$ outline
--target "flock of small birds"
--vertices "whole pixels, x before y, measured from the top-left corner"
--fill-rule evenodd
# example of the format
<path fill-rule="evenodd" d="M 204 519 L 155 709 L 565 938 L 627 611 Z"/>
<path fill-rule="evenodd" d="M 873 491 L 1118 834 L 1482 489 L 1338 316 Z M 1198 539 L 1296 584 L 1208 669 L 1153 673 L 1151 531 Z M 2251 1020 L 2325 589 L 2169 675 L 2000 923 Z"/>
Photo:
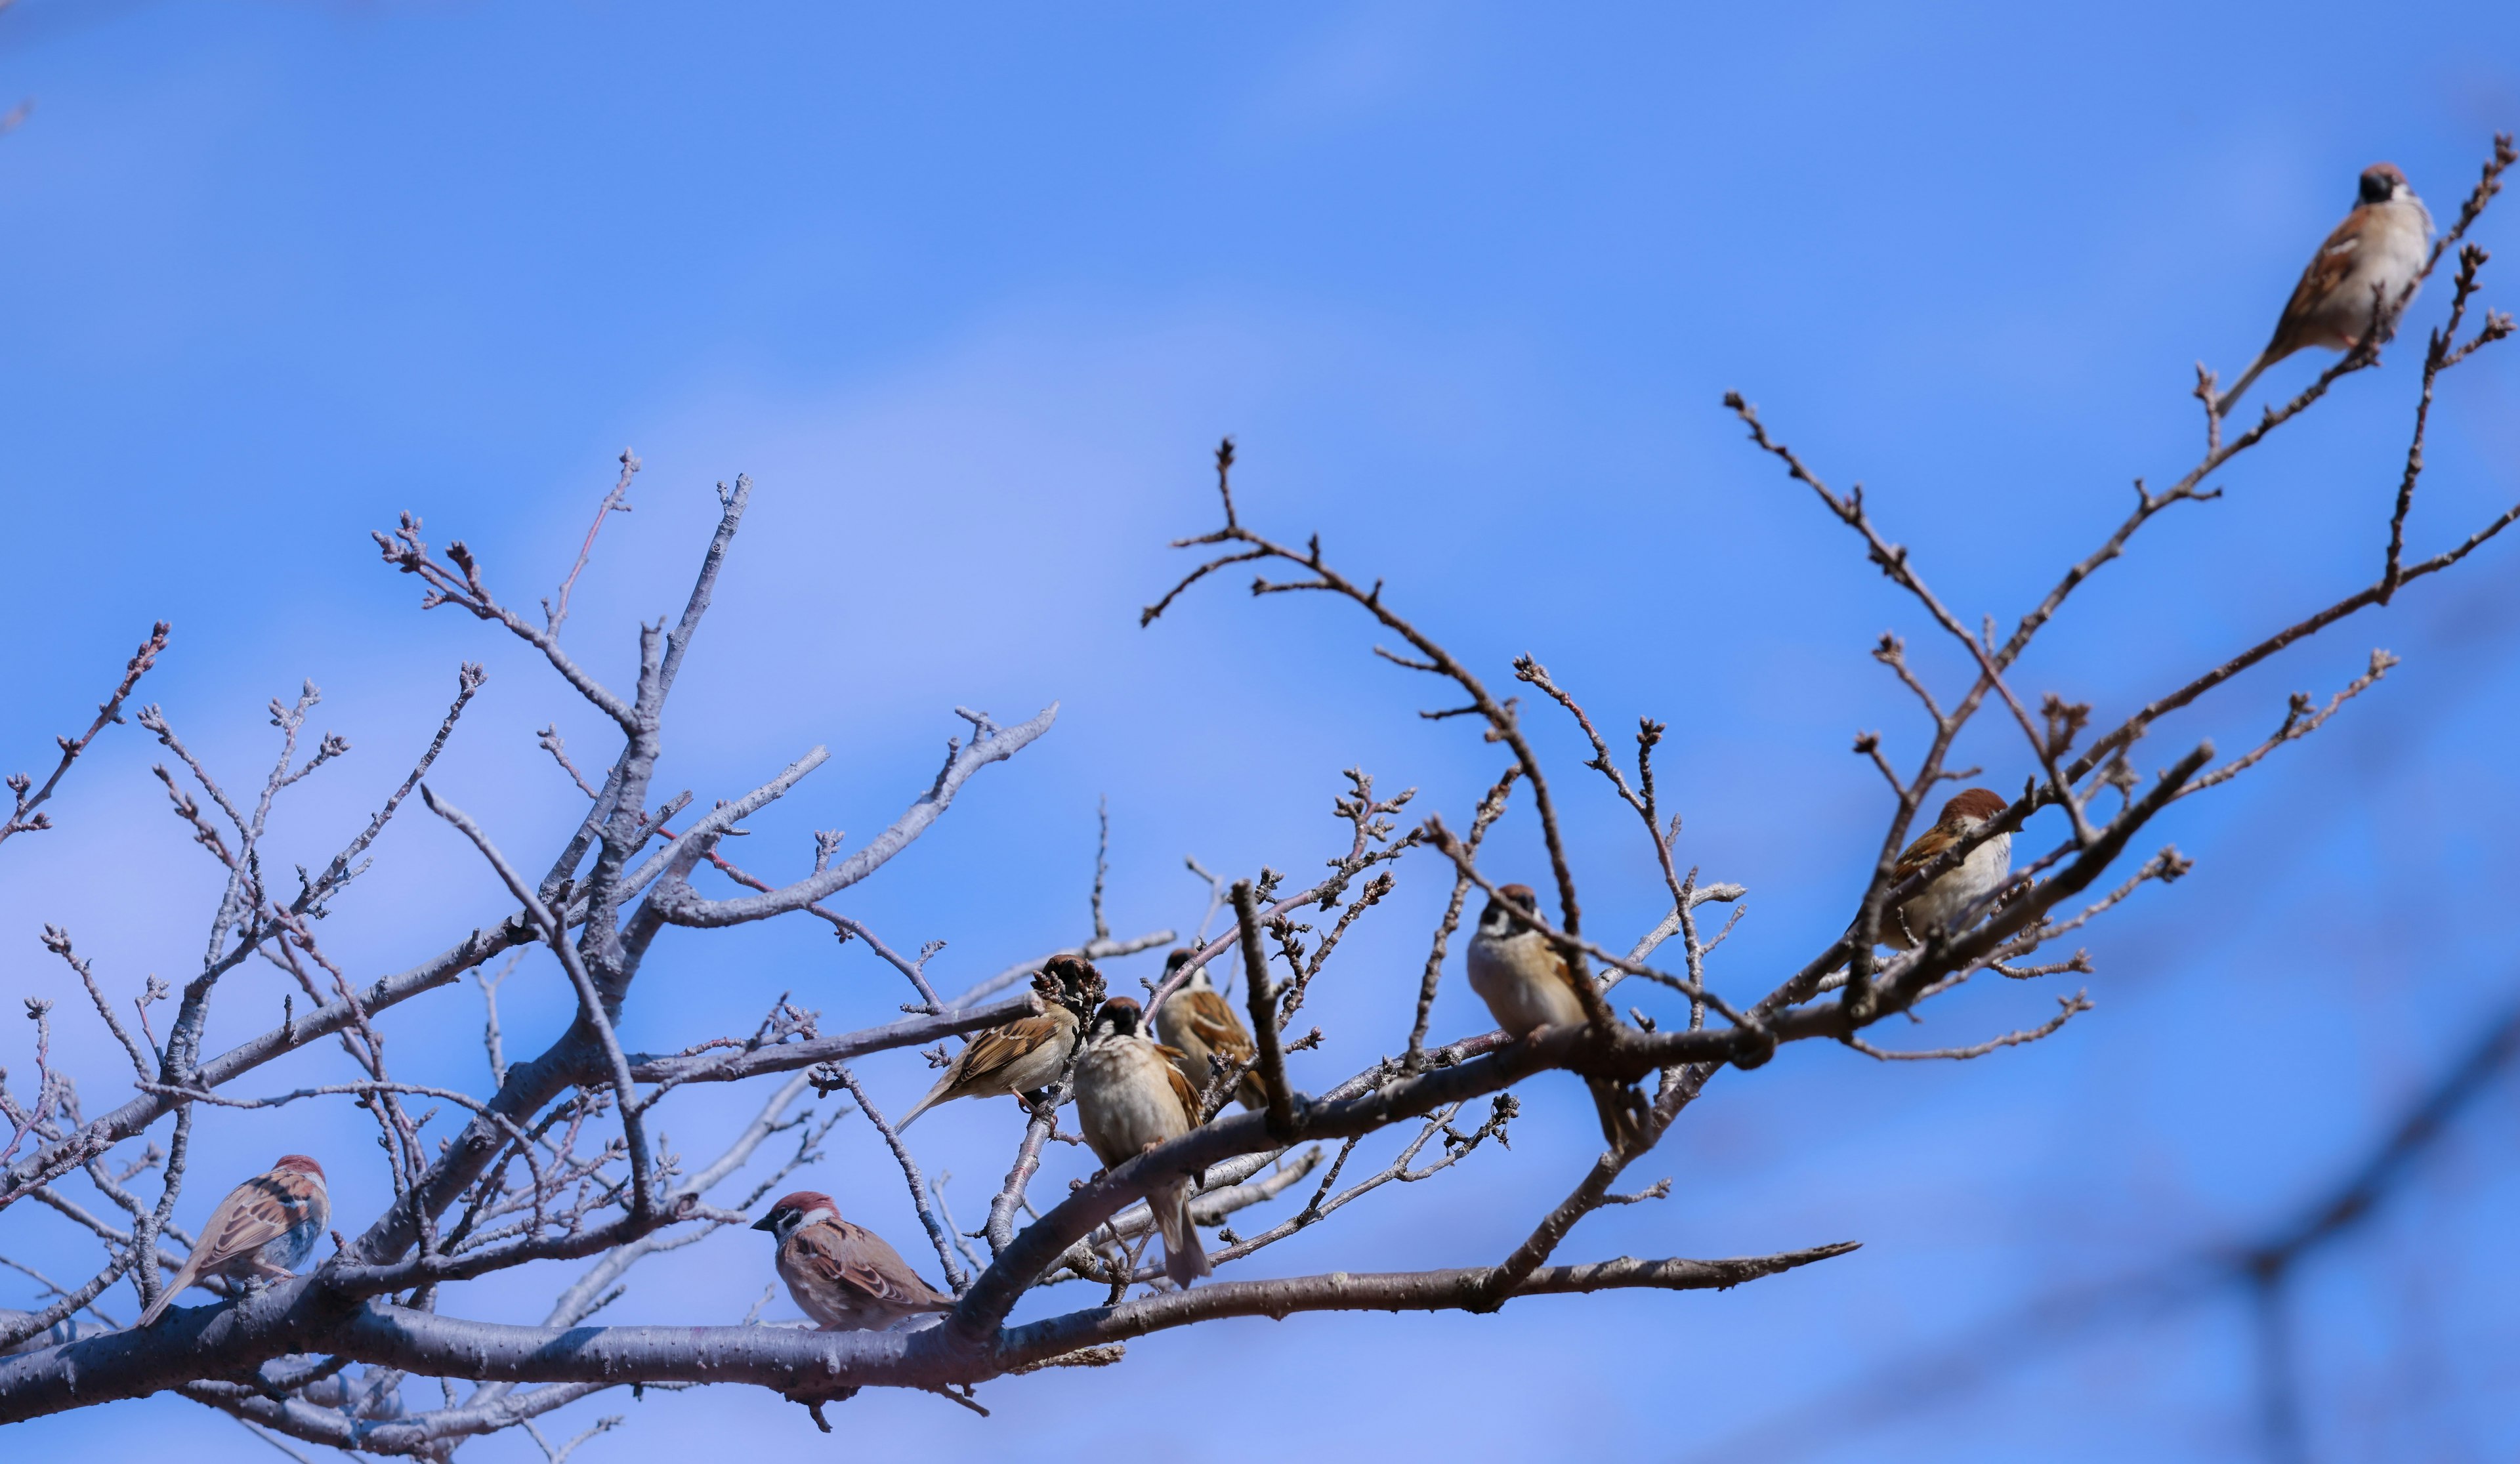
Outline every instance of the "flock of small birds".
<path fill-rule="evenodd" d="M 1234 1096 L 1247 1110 L 1266 1106 L 1250 1034 L 1199 966 L 1172 990 L 1151 1017 L 1130 997 L 1105 997 L 1102 977 L 1089 961 L 1060 955 L 1033 977 L 1040 1010 L 974 1036 L 901 1122 L 902 1131 L 940 1102 L 1013 1095 L 1031 1116 L 1074 1055 L 1073 1099 L 1084 1139 L 1105 1167 L 1115 1167 L 1202 1125 L 1202 1090 L 1239 1066 Z M 2266 346 L 2214 409 L 2223 415 L 2267 368 L 2307 347 L 2354 351 L 2376 328 L 2385 338 L 2420 282 L 2434 223 L 2397 166 L 2382 161 L 2361 173 L 2358 202 L 2306 267 Z M 957 1299 L 928 1285 L 882 1237 L 842 1218 L 830 1195 L 803 1189 L 782 1197 L 754 1226 L 776 1237 L 775 1269 L 798 1307 L 823 1330 L 878 1330 L 955 1307 Z M 152 1326 L 179 1292 L 216 1276 L 247 1288 L 292 1275 L 327 1229 L 331 1211 L 323 1168 L 314 1158 L 291 1153 L 221 1199 L 195 1249 L 135 1325 Z M 1486 906 L 1466 953 L 1467 982 L 1509 1039 L 1586 1019 L 1575 973 L 1538 923 L 1536 897 L 1528 885 L 1506 884 Z M 1937 930 L 1960 930 L 1980 918 L 2010 873 L 2010 834 L 1989 838 L 1881 920 L 1880 943 L 1904 951 Z M 1189 1213 L 1189 1179 L 1183 1176 L 1148 1192 L 1172 1283 L 1185 1287 L 1212 1270 Z M 1893 884 L 1921 869 L 2007 807 L 2002 795 L 1975 787 L 1949 799 L 1934 824 L 1903 853 Z M 1642 1118 L 1638 1094 L 1609 1079 L 1587 1079 L 1606 1141 L 1619 1143 Z M 1173 952 L 1168 976 L 1190 958 Z"/>

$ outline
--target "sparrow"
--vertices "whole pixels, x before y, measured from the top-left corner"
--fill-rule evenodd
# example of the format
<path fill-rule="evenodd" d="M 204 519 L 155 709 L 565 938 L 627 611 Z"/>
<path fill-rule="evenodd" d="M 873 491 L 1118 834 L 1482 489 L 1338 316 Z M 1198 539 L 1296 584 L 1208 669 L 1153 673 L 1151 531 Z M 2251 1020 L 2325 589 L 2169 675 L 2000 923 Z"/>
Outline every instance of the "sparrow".
<path fill-rule="evenodd" d="M 922 1113 L 942 1102 L 958 1098 L 1027 1094 L 1048 1087 L 1058 1079 L 1075 1045 L 1082 1021 L 1103 995 L 1103 980 L 1093 964 L 1071 956 L 1057 956 L 1033 978 L 1032 990 L 1043 1000 L 1043 1010 L 981 1032 L 956 1055 L 928 1092 L 903 1118 L 896 1128 L 903 1131 Z"/>
<path fill-rule="evenodd" d="M 1105 1001 L 1092 1023 L 1076 1075 L 1077 1113 L 1083 1135 L 1107 1171 L 1200 1126 L 1198 1091 L 1182 1073 L 1183 1054 L 1144 1036 L 1140 1004 L 1122 996 Z M 1189 1179 L 1177 1176 L 1148 1189 L 1147 1200 L 1165 1244 L 1165 1273 L 1176 1285 L 1187 1288 L 1193 1278 L 1213 1273 L 1189 1212 Z"/>
<path fill-rule="evenodd" d="M 825 1331 L 884 1330 L 913 1315 L 953 1309 L 957 1299 L 930 1288 L 886 1241 L 870 1230 L 841 1219 L 830 1195 L 800 1190 L 782 1197 L 752 1228 L 769 1232 L 777 1238 L 775 1268 L 797 1306 Z"/>
<path fill-rule="evenodd" d="M 1484 909 L 1466 954 L 1468 981 L 1502 1029 L 1516 1040 L 1544 1027 L 1585 1023 L 1587 1018 L 1576 985 L 1578 978 L 1559 952 L 1529 919 L 1538 907 L 1531 887 L 1515 883 L 1502 886 Z M 1614 1080 L 1587 1076 L 1585 1082 L 1592 1093 L 1605 1141 L 1619 1146 L 1638 1135 L 1642 1102 L 1641 1094 Z"/>
<path fill-rule="evenodd" d="M 329 1222 L 329 1196 L 322 1166 L 310 1157 L 291 1153 L 277 1160 L 272 1170 L 241 1183 L 218 1203 L 201 1233 L 202 1239 L 135 1325 L 147 1328 L 162 1314 L 179 1292 L 214 1276 L 243 1284 L 289 1277 L 310 1255 Z"/>
<path fill-rule="evenodd" d="M 1210 1057 L 1227 1066 L 1251 1061 L 1255 1050 L 1253 1040 L 1227 1000 L 1213 988 L 1203 964 L 1193 968 L 1186 982 L 1156 1008 L 1153 1021 L 1159 1043 L 1177 1051 L 1176 1063 L 1195 1093 L 1204 1094 L 1217 1074 Z M 1245 1070 L 1232 1093 L 1248 1111 L 1266 1107 L 1266 1088 L 1256 1073 Z M 1167 957 L 1167 977 L 1189 961 L 1192 953 L 1178 949 Z"/>
<path fill-rule="evenodd" d="M 2008 875 L 2011 836 L 2006 832 L 1984 841 L 1957 866 L 1937 878 L 1896 909 L 1884 914 L 1878 934 L 1880 944 L 1906 951 L 2001 886 Z M 1956 795 L 1945 804 L 1934 826 L 1916 838 L 1901 855 L 1892 878 L 1893 887 L 1914 873 L 2007 806 L 2006 799 L 1987 788 L 1970 788 Z"/>
<path fill-rule="evenodd" d="M 2214 407 L 2223 416 L 2266 368 L 2306 347 L 2353 350 L 2372 323 L 2376 289 L 2382 338 L 2393 333 L 2398 314 L 2410 299 L 2425 263 L 2434 222 L 2395 164 L 2380 161 L 2361 173 L 2359 202 L 2322 244 L 2302 275 L 2265 349 Z"/>

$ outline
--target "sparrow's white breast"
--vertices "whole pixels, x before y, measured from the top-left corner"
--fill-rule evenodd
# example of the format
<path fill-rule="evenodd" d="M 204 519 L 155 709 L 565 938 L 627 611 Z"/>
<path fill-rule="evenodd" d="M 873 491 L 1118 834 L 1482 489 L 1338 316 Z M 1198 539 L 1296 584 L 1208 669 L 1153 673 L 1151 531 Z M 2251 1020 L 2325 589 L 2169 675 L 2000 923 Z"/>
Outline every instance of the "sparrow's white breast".
<path fill-rule="evenodd" d="M 1107 1165 L 1122 1162 L 1153 1143 L 1165 1142 L 1188 1131 L 1189 1125 L 1173 1092 L 1170 1065 L 1151 1043 L 1141 1039 L 1118 1039 L 1090 1045 L 1079 1062 L 1077 1101 L 1079 1123 L 1089 1142 Z"/>
<path fill-rule="evenodd" d="M 2310 342 L 2341 349 L 2362 336 L 2370 324 L 2376 292 L 2383 313 L 2393 314 L 2412 298 L 2408 288 L 2415 282 L 2429 253 L 2430 218 L 2421 202 L 2408 196 L 2367 209 L 2350 269 L 2316 311 L 2320 333 Z"/>
<path fill-rule="evenodd" d="M 1563 976 L 1558 956 L 1537 931 L 1527 930 L 1503 938 L 1475 935 L 1465 956 L 1469 983 L 1504 1031 L 1517 1038 L 1541 1027 L 1580 1022 L 1585 1018 L 1579 997 Z"/>
<path fill-rule="evenodd" d="M 1993 837 L 1973 850 L 1959 865 L 1931 883 L 1906 906 L 1906 924 L 1911 932 L 1921 938 L 1928 930 L 1951 921 L 1972 903 L 1993 891 L 2009 872 L 2010 833 Z"/>

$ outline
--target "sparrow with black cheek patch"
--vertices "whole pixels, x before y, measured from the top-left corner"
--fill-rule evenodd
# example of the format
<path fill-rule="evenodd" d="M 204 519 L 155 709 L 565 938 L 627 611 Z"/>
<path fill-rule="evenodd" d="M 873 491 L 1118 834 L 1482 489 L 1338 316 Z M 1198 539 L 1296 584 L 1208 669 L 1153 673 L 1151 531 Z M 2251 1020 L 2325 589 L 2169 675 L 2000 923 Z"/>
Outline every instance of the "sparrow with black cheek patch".
<path fill-rule="evenodd" d="M 1575 982 L 1579 980 L 1560 953 L 1528 918 L 1536 911 L 1536 895 L 1530 887 L 1517 883 L 1502 886 L 1485 908 L 1467 950 L 1468 982 L 1502 1029 L 1516 1040 L 1544 1027 L 1583 1023 L 1588 1019 Z M 1642 1123 L 1642 1095 L 1610 1078 L 1586 1077 L 1605 1140 L 1619 1146 L 1636 1137 Z"/>
<path fill-rule="evenodd" d="M 825 1331 L 884 1330 L 913 1315 L 953 1309 L 957 1300 L 929 1287 L 887 1242 L 868 1229 L 841 1219 L 830 1195 L 802 1190 L 782 1197 L 754 1227 L 777 1237 L 776 1271 L 796 1304 Z"/>
<path fill-rule="evenodd" d="M 1213 988 L 1203 964 L 1193 968 L 1186 982 L 1156 1008 L 1152 1019 L 1160 1043 L 1179 1051 L 1178 1065 L 1195 1092 L 1204 1094 L 1215 1076 L 1210 1054 L 1225 1067 L 1251 1061 L 1255 1051 L 1254 1041 L 1228 1001 Z M 1256 1111 L 1266 1106 L 1266 1088 L 1256 1072 L 1246 1071 L 1234 1087 L 1234 1095 L 1245 1109 Z M 1175 951 L 1167 957 L 1167 976 L 1191 959 L 1191 951 Z"/>
<path fill-rule="evenodd" d="M 157 1321 L 180 1291 L 212 1277 L 252 1284 L 289 1277 L 309 1256 L 329 1223 L 329 1195 L 321 1164 L 305 1155 L 283 1155 L 269 1172 L 243 1182 L 221 1200 L 201 1232 L 202 1239 L 135 1325 L 144 1328 Z"/>
<path fill-rule="evenodd" d="M 2381 161 L 2362 172 L 2358 203 L 2320 247 L 2303 273 L 2265 349 L 2215 406 L 2216 413 L 2225 415 L 2264 369 L 2306 347 L 2353 350 L 2372 325 L 2376 302 L 2383 338 L 2394 331 L 2397 316 L 2410 300 L 2425 263 L 2434 222 L 2396 165 Z"/>
<path fill-rule="evenodd" d="M 1032 990 L 1042 1000 L 1044 1010 L 981 1032 L 956 1055 L 928 1092 L 901 1120 L 897 1129 L 904 1131 L 920 1116 L 939 1103 L 960 1098 L 1027 1094 L 1050 1086 L 1058 1077 L 1075 1045 L 1083 1020 L 1102 996 L 1103 980 L 1093 964 L 1068 955 L 1052 958 L 1033 979 Z"/>
<path fill-rule="evenodd" d="M 1953 869 L 1939 876 L 1896 909 L 1884 912 L 1878 935 L 1880 944 L 1906 951 L 1934 931 L 1963 915 L 1973 905 L 1999 888 L 2008 876 L 2011 835 L 2005 832 L 1983 841 Z M 1919 836 L 1902 853 L 1892 879 L 1893 887 L 1916 872 L 2007 807 L 2006 799 L 1989 789 L 1972 787 L 1947 801 L 1934 826 Z"/>
<path fill-rule="evenodd" d="M 1105 1001 L 1090 1027 L 1075 1082 L 1078 1119 L 1083 1135 L 1107 1171 L 1187 1133 L 1199 1125 L 1198 1096 L 1180 1067 L 1181 1054 L 1144 1036 L 1140 1003 L 1124 996 Z M 1189 1213 L 1189 1179 L 1184 1176 L 1150 1187 L 1146 1198 L 1165 1243 L 1167 1275 L 1177 1286 L 1188 1287 L 1193 1279 L 1213 1272 Z"/>

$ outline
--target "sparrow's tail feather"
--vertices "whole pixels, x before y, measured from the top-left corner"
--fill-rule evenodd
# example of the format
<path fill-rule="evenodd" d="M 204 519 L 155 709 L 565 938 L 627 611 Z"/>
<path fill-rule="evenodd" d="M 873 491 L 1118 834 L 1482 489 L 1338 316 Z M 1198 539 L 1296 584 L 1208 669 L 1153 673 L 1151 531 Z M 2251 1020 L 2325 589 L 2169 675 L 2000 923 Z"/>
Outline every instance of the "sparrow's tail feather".
<path fill-rule="evenodd" d="M 196 1278 L 193 1265 L 188 1261 L 167 1282 L 157 1298 L 143 1312 L 133 1326 L 135 1330 L 148 1328 L 165 1311 L 179 1292 L 193 1284 Z"/>
<path fill-rule="evenodd" d="M 1186 1289 L 1193 1279 L 1211 1275 L 1213 1270 L 1189 1213 L 1188 1185 L 1175 1185 L 1166 1193 L 1150 1195 L 1149 1202 L 1158 1217 L 1159 1229 L 1166 1249 L 1165 1274 L 1177 1285 Z"/>
<path fill-rule="evenodd" d="M 896 1132 L 905 1131 L 916 1119 L 945 1099 L 951 1085 L 950 1075 L 940 1082 L 894 1125 Z"/>
<path fill-rule="evenodd" d="M 1605 1141 L 1615 1147 L 1627 1149 L 1642 1137 L 1646 1119 L 1646 1101 L 1641 1091 L 1608 1078 L 1587 1078 L 1586 1082 L 1594 1100 Z"/>
<path fill-rule="evenodd" d="M 2275 358 L 2272 351 L 2261 353 L 2244 372 L 2238 380 L 2218 399 L 2214 410 L 2218 417 L 2228 416 L 2230 409 L 2265 369 L 2273 364 Z"/>

